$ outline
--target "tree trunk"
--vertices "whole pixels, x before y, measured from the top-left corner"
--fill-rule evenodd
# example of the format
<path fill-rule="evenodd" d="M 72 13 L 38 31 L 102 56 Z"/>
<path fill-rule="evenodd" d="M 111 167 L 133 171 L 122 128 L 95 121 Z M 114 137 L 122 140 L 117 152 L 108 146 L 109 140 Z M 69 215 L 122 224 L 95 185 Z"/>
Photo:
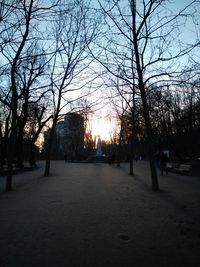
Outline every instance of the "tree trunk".
<path fill-rule="evenodd" d="M 12 180 L 13 164 L 14 156 L 16 153 L 16 143 L 17 127 L 16 123 L 17 117 L 17 96 L 16 92 L 13 92 L 12 99 L 12 116 L 11 127 L 11 131 L 8 143 L 7 152 L 7 166 L 6 185 L 6 191 L 11 191 L 12 189 Z"/>
<path fill-rule="evenodd" d="M 47 157 L 46 155 L 46 160 L 45 169 L 44 176 L 48 177 L 50 173 L 50 156 L 49 153 Z"/>
<path fill-rule="evenodd" d="M 152 190 L 156 190 L 155 191 L 159 190 L 155 160 L 154 146 L 152 129 L 149 112 L 145 88 L 144 84 L 143 71 L 141 63 L 141 56 L 139 52 L 138 43 L 138 39 L 136 27 L 136 1 L 132 0 L 131 3 L 132 19 L 132 23 L 133 43 L 134 48 L 136 63 L 136 67 L 138 76 L 139 90 L 140 90 L 143 107 L 143 113 L 145 122 L 149 152 L 150 168 L 151 172 L 152 186 Z"/>
<path fill-rule="evenodd" d="M 129 173 L 132 177 L 134 175 L 133 168 L 133 152 L 134 148 L 133 143 L 133 124 L 132 127 L 131 139 L 130 146 L 130 162 L 129 169 Z"/>
<path fill-rule="evenodd" d="M 121 147 L 122 133 L 122 125 L 121 127 L 119 137 L 119 143 L 117 149 L 117 166 L 120 167 L 120 162 L 121 164 L 120 160 L 121 162 Z"/>
<path fill-rule="evenodd" d="M 44 176 L 47 176 L 45 177 L 49 176 L 50 172 L 50 165 L 51 151 L 51 144 L 52 140 L 51 142 L 49 137 L 48 145 L 46 153 L 46 160 L 45 169 Z"/>
<path fill-rule="evenodd" d="M 156 191 L 159 190 L 159 189 L 156 166 L 155 161 L 154 140 L 152 132 L 152 128 L 150 118 L 148 106 L 146 97 L 145 90 L 143 84 L 141 84 L 140 87 L 141 96 L 143 105 L 143 111 L 145 122 L 147 137 L 148 146 L 149 152 L 150 168 L 151 172 L 152 186 L 152 190 Z"/>
<path fill-rule="evenodd" d="M 54 136 L 55 132 L 56 122 L 57 122 L 57 118 L 54 118 L 53 124 L 51 130 L 50 129 L 50 134 L 49 138 L 48 143 L 46 154 L 46 160 L 45 169 L 44 176 L 49 176 L 50 172 L 50 167 L 51 153 L 53 141 Z"/>
<path fill-rule="evenodd" d="M 11 90 L 12 94 L 11 101 L 11 110 L 12 114 L 11 129 L 8 147 L 7 154 L 8 167 L 7 171 L 6 190 L 7 191 L 13 190 L 12 189 L 12 171 L 13 165 L 12 167 L 14 156 L 16 151 L 16 147 L 17 125 L 17 119 L 18 101 L 18 97 L 16 80 L 17 64 L 18 61 L 20 57 L 20 55 L 24 47 L 29 33 L 29 29 L 33 4 L 33 0 L 30 1 L 30 2 L 28 11 L 26 15 L 26 20 L 25 31 L 23 35 L 22 40 L 16 53 L 15 57 L 14 57 L 11 69 Z"/>
<path fill-rule="evenodd" d="M 12 163 L 9 159 L 8 163 L 6 177 L 6 191 L 12 191 L 12 167 L 13 169 L 12 164 Z"/>
<path fill-rule="evenodd" d="M 131 146 L 130 150 L 131 148 L 130 159 L 130 175 L 134 176 L 133 167 L 133 157 L 134 145 L 134 141 L 136 136 L 135 133 L 135 128 L 134 130 L 135 124 L 135 86 L 133 86 L 132 91 L 132 101 L 133 107 L 131 111 Z M 133 74 L 133 81 L 134 79 L 134 72 Z"/>
<path fill-rule="evenodd" d="M 31 141 L 30 142 L 30 156 L 29 160 L 30 166 L 32 166 L 36 167 L 36 157 L 35 156 L 36 148 L 35 144 Z"/>
<path fill-rule="evenodd" d="M 22 120 L 19 116 L 18 119 L 18 125 L 17 129 L 18 127 L 17 139 L 16 137 L 17 141 L 17 167 L 21 169 L 23 168 L 23 136 L 24 130 L 22 129 L 24 129 L 23 125 Z"/>
<path fill-rule="evenodd" d="M 129 168 L 129 173 L 132 177 L 134 175 L 133 170 L 133 160 L 132 153 L 130 153 L 130 157 Z"/>

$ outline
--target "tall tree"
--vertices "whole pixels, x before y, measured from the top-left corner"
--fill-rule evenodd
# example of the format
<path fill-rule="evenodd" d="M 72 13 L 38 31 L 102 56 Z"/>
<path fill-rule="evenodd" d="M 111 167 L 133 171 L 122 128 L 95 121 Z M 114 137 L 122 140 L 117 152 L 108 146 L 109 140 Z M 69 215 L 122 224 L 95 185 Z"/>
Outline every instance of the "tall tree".
<path fill-rule="evenodd" d="M 10 73 L 11 81 L 11 110 L 12 114 L 11 127 L 11 131 L 9 139 L 8 150 L 7 154 L 8 168 L 7 173 L 6 190 L 8 191 L 12 190 L 12 179 L 13 157 L 15 154 L 16 139 L 17 133 L 17 118 L 18 100 L 18 96 L 16 78 L 16 74 L 18 65 L 18 61 L 22 52 L 22 51 L 25 46 L 29 33 L 30 29 L 30 25 L 33 8 L 33 4 L 34 2 L 35 1 L 31 0 L 28 6 L 24 5 L 23 6 L 22 5 L 24 14 L 25 22 L 25 29 L 22 34 L 20 43 L 19 44 L 16 50 L 16 51 L 15 55 L 11 64 L 11 75 Z"/>
<path fill-rule="evenodd" d="M 19 70 L 26 57 L 26 52 L 33 40 L 36 40 L 38 36 L 41 32 L 37 28 L 39 24 L 39 17 L 44 16 L 45 12 L 52 7 L 45 5 L 45 8 L 40 1 L 28 0 L 22 1 L 16 0 L 18 1 L 9 1 L 9 3 L 5 1 L 1 1 L 0 10 L 1 11 L 0 18 L 0 27 L 1 35 L 0 39 L 1 47 L 1 55 L 2 61 L 7 72 L 7 89 L 3 101 L 1 97 L 2 102 L 8 106 L 11 112 L 10 130 L 7 153 L 7 160 L 8 164 L 6 186 L 6 190 L 8 191 L 12 189 L 12 172 L 14 159 L 16 152 L 17 122 L 21 121 L 18 116 L 19 108 L 19 100 L 23 94 L 20 93 L 19 82 Z M 29 57 L 33 56 L 29 54 Z"/>
<path fill-rule="evenodd" d="M 148 103 L 147 99 L 149 92 L 153 89 L 152 85 L 165 81 L 167 84 L 174 74 L 176 75 L 179 67 L 192 49 L 196 46 L 196 43 L 190 44 L 185 43 L 181 35 L 181 29 L 187 22 L 187 18 L 193 16 L 192 9 L 198 1 L 192 1 L 176 14 L 170 10 L 170 2 L 166 0 L 153 0 L 145 1 L 128 0 L 124 2 L 123 1 L 98 1 L 104 20 L 102 28 L 103 33 L 101 43 L 97 43 L 98 49 L 93 54 L 95 57 L 112 75 L 119 76 L 117 71 L 119 64 L 123 70 L 123 75 L 119 75 L 122 79 L 133 86 L 133 94 L 139 92 L 142 102 L 144 121 L 145 119 L 146 136 L 148 141 L 150 165 L 153 190 L 158 190 L 159 188 L 155 163 L 154 154 L 155 144 L 153 135 Z"/>
<path fill-rule="evenodd" d="M 86 42 L 90 43 L 93 37 L 95 28 L 90 20 L 89 10 L 84 1 L 79 0 L 66 2 L 62 0 L 58 1 L 56 15 L 54 18 L 54 32 L 52 36 L 54 37 L 57 52 L 52 59 L 52 67 L 50 75 L 51 85 L 54 101 L 54 108 L 52 124 L 49 136 L 48 145 L 46 152 L 46 162 L 44 175 L 49 177 L 50 169 L 51 150 L 56 127 L 60 112 L 63 108 L 63 107 L 68 105 L 72 102 L 83 96 L 79 96 L 78 92 L 84 87 L 85 83 L 83 80 L 85 70 L 90 64 L 90 60 L 88 60 L 88 54 Z"/>

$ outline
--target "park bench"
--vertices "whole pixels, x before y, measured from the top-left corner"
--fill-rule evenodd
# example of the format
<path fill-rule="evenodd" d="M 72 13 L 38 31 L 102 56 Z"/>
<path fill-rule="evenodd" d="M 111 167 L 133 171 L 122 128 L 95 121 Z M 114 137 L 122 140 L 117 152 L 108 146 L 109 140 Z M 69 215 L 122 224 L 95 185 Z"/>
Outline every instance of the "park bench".
<path fill-rule="evenodd" d="M 191 166 L 192 165 L 185 164 L 181 164 L 177 167 L 172 168 L 178 173 L 185 174 L 189 174 Z"/>
<path fill-rule="evenodd" d="M 171 170 L 173 168 L 173 164 L 171 162 L 167 162 L 166 165 L 167 170 Z"/>

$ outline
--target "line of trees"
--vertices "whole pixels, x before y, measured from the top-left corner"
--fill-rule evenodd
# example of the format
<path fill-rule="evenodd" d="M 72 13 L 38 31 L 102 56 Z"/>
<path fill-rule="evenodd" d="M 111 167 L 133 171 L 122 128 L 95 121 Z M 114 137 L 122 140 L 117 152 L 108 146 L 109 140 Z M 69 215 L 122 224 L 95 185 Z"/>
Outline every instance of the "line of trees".
<path fill-rule="evenodd" d="M 12 190 L 12 180 L 13 162 L 15 161 L 19 167 L 23 167 L 23 143 L 24 139 L 28 139 L 31 149 L 30 159 L 34 165 L 35 141 L 46 122 L 50 119 L 45 112 L 47 108 L 46 98 L 48 98 L 48 88 L 44 86 L 43 81 L 48 62 L 47 58 L 44 52 L 44 47 L 41 43 L 38 21 L 41 17 L 41 12 L 50 13 L 52 7 L 45 8 L 41 8 L 36 5 L 34 0 L 29 1 L 2 1 L 0 7 L 0 21 L 1 65 L 0 67 L 1 73 L 0 77 L 1 81 L 0 95 L 1 107 L 1 164 L 3 166 L 5 158 L 7 163 L 7 172 L 6 191 Z M 33 120 L 35 123 L 33 126 Z"/>
<path fill-rule="evenodd" d="M 110 1 L 98 1 L 99 5 L 98 11 L 102 14 L 104 21 L 102 29 L 102 36 L 95 43 L 91 53 L 107 73 L 107 81 L 108 87 L 113 86 L 117 95 L 129 106 L 131 133 L 130 141 L 131 153 L 133 153 L 135 140 L 139 123 L 143 125 L 145 137 L 148 145 L 148 154 L 150 162 L 152 185 L 152 190 L 158 190 L 159 187 L 155 163 L 156 135 L 159 130 L 154 122 L 152 109 L 154 109 L 155 96 L 160 94 L 159 102 L 166 93 L 165 87 L 169 88 L 168 92 L 172 98 L 170 105 L 172 105 L 176 95 L 171 92 L 178 90 L 179 86 L 177 84 L 181 79 L 184 72 L 192 72 L 195 52 L 198 52 L 199 45 L 198 32 L 194 33 L 198 24 L 198 13 L 196 7 L 200 1 L 191 1 L 185 6 L 175 12 L 170 8 L 170 1 L 163 0 L 157 1 L 158 0 L 140 1 L 134 0 L 120 1 L 112 0 Z M 184 33 L 184 28 L 190 28 L 193 33 L 193 39 L 187 42 Z M 164 117 L 158 112 L 157 120 L 161 123 Z M 130 159 L 130 173 L 133 174 L 132 156 Z M 141 119 L 138 118 L 138 106 L 139 104 L 140 115 Z M 121 123 L 121 130 L 123 133 L 123 120 Z M 179 106 L 182 110 L 187 107 Z M 123 118 L 123 109 L 120 114 Z M 181 100 L 183 95 L 178 95 Z M 174 113 L 171 108 L 170 113 Z M 171 8 L 175 9 L 175 5 Z"/>
<path fill-rule="evenodd" d="M 200 135 L 200 97 L 199 82 L 198 80 L 193 83 L 187 84 L 182 82 L 178 85 L 173 85 L 173 87 L 165 86 L 158 88 L 154 88 L 148 97 L 148 101 L 150 116 L 152 124 L 152 130 L 154 138 L 154 143 L 155 151 L 158 152 L 166 149 L 170 150 L 170 158 L 174 161 L 185 162 L 199 158 L 199 153 L 200 141 L 198 136 Z M 113 94 L 110 100 L 113 104 L 113 112 L 115 115 L 118 122 L 118 128 L 117 137 L 115 141 L 118 145 L 118 149 L 117 154 L 123 159 L 125 155 L 132 153 L 132 155 L 144 154 L 147 155 L 147 141 L 145 127 L 145 123 L 142 112 L 142 105 L 141 100 L 138 99 L 135 103 L 135 117 L 133 150 L 130 150 L 132 137 L 132 112 L 122 97 L 119 103 L 119 96 L 117 97 L 116 102 L 113 102 Z"/>
<path fill-rule="evenodd" d="M 86 97 L 91 93 L 90 82 L 87 75 L 86 70 L 90 65 L 92 60 L 88 56 L 88 46 L 94 37 L 97 28 L 91 20 L 89 13 L 89 4 L 84 1 L 77 0 L 73 1 L 54 0 L 50 1 L 20 0 L 11 0 L 9 1 L 0 1 L 0 78 L 1 82 L 0 89 L 0 108 L 1 112 L 0 123 L 0 143 L 1 167 L 6 161 L 7 169 L 6 174 L 7 178 L 6 183 L 6 191 L 12 190 L 12 184 L 13 164 L 15 163 L 19 168 L 23 168 L 23 144 L 28 142 L 30 146 L 30 151 L 29 160 L 31 165 L 35 165 L 35 154 L 36 148 L 35 144 L 40 134 L 48 122 L 51 128 L 46 155 L 46 165 L 44 175 L 48 176 L 50 172 L 50 160 L 52 141 L 55 131 L 56 124 L 60 117 L 61 111 L 68 107 L 74 102 Z"/>
<path fill-rule="evenodd" d="M 12 184 L 13 162 L 23 168 L 23 145 L 26 139 L 30 146 L 30 163 L 35 166 L 35 143 L 47 123 L 51 124 L 51 128 L 46 157 L 46 165 L 44 175 L 49 176 L 52 144 L 56 125 L 62 112 L 73 103 L 82 99 L 91 97 L 92 86 L 96 87 L 94 80 L 99 83 L 99 88 L 103 87 L 109 101 L 113 106 L 120 123 L 119 144 L 119 155 L 121 143 L 127 138 L 129 145 L 130 155 L 134 153 L 135 143 L 139 140 L 144 140 L 148 145 L 152 183 L 152 190 L 158 190 L 159 186 L 155 164 L 155 151 L 164 143 L 172 148 L 176 155 L 181 158 L 185 150 L 189 156 L 195 148 L 192 142 L 199 131 L 199 104 L 198 51 L 199 47 L 198 32 L 198 0 L 191 1 L 175 13 L 170 8 L 170 1 L 164 0 L 145 0 L 141 1 L 133 0 L 120 1 L 116 0 L 104 1 L 71 0 L 67 1 L 61 0 L 41 1 L 31 0 L 0 0 L 0 7 L 0 116 L 0 144 L 1 166 L 7 161 L 7 177 L 6 190 L 12 190 Z M 190 142 L 187 148 L 180 149 L 180 140 L 184 140 L 190 134 Z M 193 39 L 186 41 L 184 28 L 191 29 Z M 132 157 L 130 157 L 130 174 L 134 174 Z"/>

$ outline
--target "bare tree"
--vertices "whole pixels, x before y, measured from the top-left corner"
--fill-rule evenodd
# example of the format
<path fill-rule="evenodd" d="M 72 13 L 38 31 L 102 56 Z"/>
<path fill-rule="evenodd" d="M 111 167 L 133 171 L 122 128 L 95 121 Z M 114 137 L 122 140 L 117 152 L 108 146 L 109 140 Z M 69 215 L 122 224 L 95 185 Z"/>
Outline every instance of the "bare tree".
<path fill-rule="evenodd" d="M 149 92 L 153 89 L 153 85 L 158 84 L 162 81 L 169 82 L 170 79 L 180 71 L 184 57 L 187 58 L 188 54 L 198 43 L 189 44 L 185 43 L 181 37 L 181 28 L 186 25 L 188 17 L 192 17 L 192 7 L 199 1 L 192 1 L 181 10 L 176 13 L 170 11 L 170 2 L 165 0 L 157 1 L 153 0 L 147 1 L 140 1 L 132 0 L 123 2 L 114 1 L 98 1 L 104 20 L 102 31 L 101 43 L 97 43 L 98 49 L 98 53 L 93 53 L 96 59 L 108 71 L 113 75 L 119 76 L 117 69 L 120 64 L 124 74 L 119 77 L 133 86 L 133 94 L 139 94 L 142 100 L 143 114 L 145 122 L 146 134 L 149 146 L 149 154 L 152 184 L 152 190 L 158 190 L 159 188 L 155 163 L 154 154 L 155 144 L 153 135 L 148 103 L 147 99 Z"/>
<path fill-rule="evenodd" d="M 46 152 L 46 163 L 44 176 L 48 176 L 50 172 L 50 163 L 52 144 L 59 115 L 61 110 L 72 102 L 84 96 L 79 96 L 78 93 L 84 87 L 85 83 L 83 80 L 83 76 L 86 69 L 90 65 L 90 60 L 88 60 L 88 56 L 87 47 L 85 39 L 90 43 L 92 40 L 94 33 L 94 29 L 89 18 L 89 10 L 83 1 L 78 0 L 67 3 L 64 1 L 60 0 L 57 6 L 58 7 L 56 13 L 58 18 L 54 18 L 55 22 L 54 27 L 54 38 L 57 52 L 52 60 L 52 67 L 50 75 L 51 85 L 54 101 L 54 109 L 52 125 L 49 136 L 48 145 Z M 88 94 L 88 91 L 83 94 Z"/>
<path fill-rule="evenodd" d="M 39 0 L 37 3 L 33 0 L 28 0 L 26 1 L 12 1 L 8 2 L 4 1 L 1 1 L 0 30 L 2 35 L 1 36 L 1 56 L 3 59 L 4 64 L 4 68 L 7 72 L 8 76 L 6 93 L 4 93 L 4 100 L 1 96 L 1 101 L 8 106 L 11 112 L 10 132 L 9 136 L 7 154 L 7 160 L 8 164 L 7 175 L 6 190 L 8 191 L 12 189 L 12 177 L 13 161 L 16 154 L 16 150 L 17 124 L 19 118 L 18 114 L 19 108 L 19 100 L 21 96 L 19 88 L 19 80 L 22 76 L 19 71 L 21 65 L 24 61 L 23 57 L 26 57 L 25 52 L 31 43 L 35 40 L 38 33 L 40 33 L 37 28 L 39 16 L 41 16 L 41 9 L 45 14 L 45 10 L 50 9 L 50 7 L 43 8 Z"/>
<path fill-rule="evenodd" d="M 155 90 L 151 91 L 151 97 L 150 114 L 154 133 L 157 138 L 158 147 L 161 149 L 164 146 L 170 148 L 172 154 L 171 156 L 177 160 L 182 161 L 187 157 L 192 159 L 196 153 L 196 144 L 195 137 L 198 131 L 199 124 L 198 123 L 198 117 L 199 81 L 195 80 L 191 77 L 187 78 L 183 76 L 181 81 L 173 85 L 169 86 L 164 86 Z"/>
<path fill-rule="evenodd" d="M 129 151 L 127 152 L 130 163 L 130 167 L 129 171 L 130 175 L 133 175 L 133 149 L 134 151 L 133 145 L 135 129 L 134 130 L 135 110 L 135 96 L 134 92 L 135 92 L 130 84 L 124 83 L 125 82 L 117 77 L 111 81 L 109 86 L 113 88 L 110 90 L 111 94 L 109 98 L 109 103 L 111 102 L 118 121 L 119 135 L 118 139 L 117 158 L 117 166 L 120 166 L 120 158 L 122 147 L 122 143 L 126 138 L 125 142 L 129 143 Z M 128 124 L 127 122 L 127 117 L 129 122 Z"/>
<path fill-rule="evenodd" d="M 12 190 L 12 171 L 13 157 L 15 154 L 15 148 L 17 132 L 17 118 L 18 100 L 18 96 L 16 80 L 16 73 L 18 61 L 24 47 L 29 34 L 31 17 L 33 8 L 33 2 L 35 1 L 31 0 L 29 6 L 24 6 L 24 14 L 26 18 L 25 26 L 25 30 L 22 34 L 21 41 L 18 46 L 14 57 L 12 62 L 11 69 L 11 90 L 12 94 L 11 99 L 11 109 L 12 113 L 11 130 L 8 147 L 7 159 L 8 163 L 7 180 L 6 186 L 6 190 L 8 191 Z"/>

